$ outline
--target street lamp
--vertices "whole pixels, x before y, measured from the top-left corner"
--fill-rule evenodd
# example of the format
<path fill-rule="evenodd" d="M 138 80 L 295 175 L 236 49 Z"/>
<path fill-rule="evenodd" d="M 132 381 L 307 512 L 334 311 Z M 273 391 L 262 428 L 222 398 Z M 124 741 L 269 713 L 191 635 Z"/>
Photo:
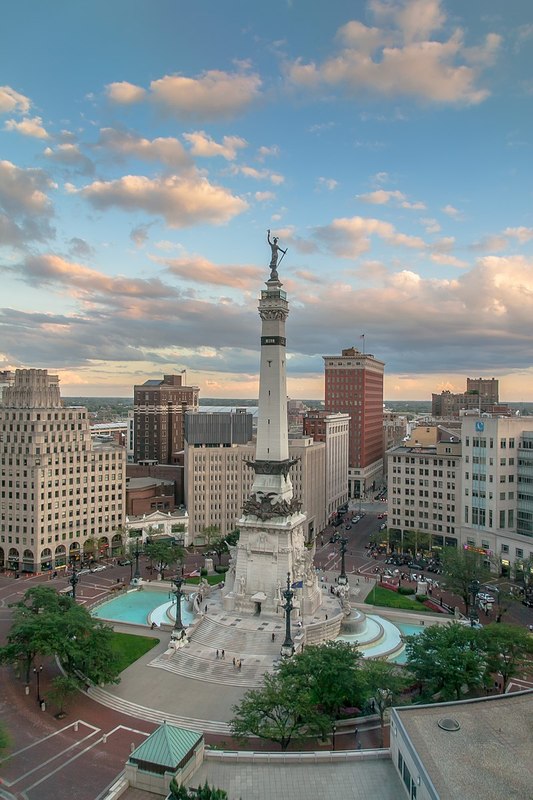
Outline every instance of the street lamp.
<path fill-rule="evenodd" d="M 474 627 L 475 623 L 479 621 L 479 616 L 477 608 L 477 598 L 480 588 L 480 582 L 477 580 L 472 580 L 469 586 L 469 592 L 471 596 L 471 604 L 469 612 L 469 615 L 471 627 Z"/>
<path fill-rule="evenodd" d="M 285 639 L 281 647 L 281 656 L 289 658 L 294 655 L 294 643 L 291 637 L 291 620 L 290 615 L 294 607 L 292 601 L 295 593 L 291 590 L 290 572 L 287 573 L 287 589 L 281 593 L 286 602 L 282 606 L 285 612 L 286 618 L 286 628 Z"/>
<path fill-rule="evenodd" d="M 42 699 L 41 701 L 40 690 L 40 675 L 43 669 L 43 664 L 38 667 L 34 667 L 33 672 L 36 677 L 37 683 L 37 700 L 40 707 L 42 701 Z"/>
<path fill-rule="evenodd" d="M 139 549 L 139 537 L 137 537 L 135 543 L 135 550 L 133 554 L 135 558 L 135 572 L 133 578 L 137 583 L 141 579 L 141 575 L 139 565 L 139 557 L 142 553 L 142 550 Z"/>
<path fill-rule="evenodd" d="M 176 608 L 175 621 L 171 636 L 171 639 L 183 638 L 184 627 L 181 616 L 181 601 L 182 595 L 181 588 L 184 582 L 182 577 L 179 576 L 174 578 L 172 582 L 175 587 L 172 591 L 176 598 Z"/>
<path fill-rule="evenodd" d="M 336 734 L 337 728 L 336 724 L 332 724 L 332 750 L 335 751 L 336 749 Z"/>
<path fill-rule="evenodd" d="M 68 581 L 72 588 L 72 596 L 75 601 L 76 599 L 76 587 L 79 581 L 78 575 L 76 571 L 76 565 L 74 560 L 71 561 L 72 569 L 72 574 Z"/>
<path fill-rule="evenodd" d="M 345 566 L 345 559 L 346 547 L 348 540 L 345 536 L 340 539 L 341 565 L 341 572 L 338 578 L 337 583 L 340 585 L 345 585 L 348 583 L 348 579 L 346 575 Z"/>

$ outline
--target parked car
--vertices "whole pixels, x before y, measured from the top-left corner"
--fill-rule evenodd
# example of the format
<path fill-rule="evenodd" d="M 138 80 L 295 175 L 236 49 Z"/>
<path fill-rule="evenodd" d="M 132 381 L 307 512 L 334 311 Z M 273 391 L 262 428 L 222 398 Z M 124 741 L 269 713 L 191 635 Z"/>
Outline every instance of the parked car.
<path fill-rule="evenodd" d="M 131 564 L 132 563 L 131 560 L 127 559 L 122 559 L 118 561 L 118 565 L 121 566 L 126 566 Z"/>
<path fill-rule="evenodd" d="M 106 566 L 104 565 L 99 565 L 101 566 L 97 566 L 90 569 L 91 574 L 92 573 L 104 571 L 106 568 Z"/>

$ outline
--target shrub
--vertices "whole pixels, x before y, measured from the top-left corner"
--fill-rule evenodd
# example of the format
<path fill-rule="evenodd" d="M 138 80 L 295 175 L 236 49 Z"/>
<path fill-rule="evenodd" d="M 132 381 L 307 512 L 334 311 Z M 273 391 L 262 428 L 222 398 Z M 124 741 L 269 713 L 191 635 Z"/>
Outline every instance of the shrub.
<path fill-rule="evenodd" d="M 398 589 L 398 593 L 404 595 L 411 595 L 415 594 L 415 589 L 411 587 L 406 587 L 400 586 Z"/>
<path fill-rule="evenodd" d="M 202 567 L 200 571 L 201 578 L 202 577 L 207 577 L 208 573 L 207 569 Z"/>
<path fill-rule="evenodd" d="M 223 574 L 227 572 L 229 568 L 228 566 L 215 566 L 215 572 L 219 574 Z"/>
<path fill-rule="evenodd" d="M 415 598 L 418 602 L 423 603 L 428 599 L 428 596 L 426 595 L 421 595 L 417 594 Z"/>

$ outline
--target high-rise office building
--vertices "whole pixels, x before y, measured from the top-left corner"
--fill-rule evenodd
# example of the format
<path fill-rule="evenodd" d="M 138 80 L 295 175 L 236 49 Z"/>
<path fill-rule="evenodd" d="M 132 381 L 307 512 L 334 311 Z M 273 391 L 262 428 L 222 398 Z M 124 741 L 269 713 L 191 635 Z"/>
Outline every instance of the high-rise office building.
<path fill-rule="evenodd" d="M 199 387 L 185 385 L 185 373 L 177 375 L 166 375 L 160 380 L 148 380 L 143 384 L 134 386 L 134 449 L 135 461 L 155 461 L 162 464 L 173 464 L 178 462 L 177 456 L 184 448 L 184 420 L 186 411 L 198 409 Z"/>
<path fill-rule="evenodd" d="M 332 412 L 342 412 L 350 415 L 349 467 L 348 472 L 350 497 L 358 497 L 373 489 L 381 481 L 383 474 L 383 385 L 384 363 L 370 354 L 363 353 L 352 347 L 342 350 L 341 356 L 324 356 L 325 368 L 325 410 Z"/>
<path fill-rule="evenodd" d="M 123 525 L 125 508 L 125 448 L 114 443 L 92 442 L 87 411 L 81 407 L 64 407 L 60 394 L 58 377 L 43 369 L 16 370 L 14 383 L 5 389 L 0 407 L 0 564 L 15 571 L 31 572 L 62 566 L 72 559 L 79 563 L 90 543 L 90 551 L 110 554 L 123 544 L 119 529 Z"/>
<path fill-rule="evenodd" d="M 313 410 L 307 412 L 303 419 L 303 430 L 304 436 L 311 436 L 315 442 L 324 442 L 326 459 L 325 476 L 326 487 L 325 492 L 327 521 L 336 515 L 338 508 L 346 503 L 348 499 L 348 480 L 349 428 L 350 418 L 349 414 L 339 413 L 329 413 L 323 410 Z"/>

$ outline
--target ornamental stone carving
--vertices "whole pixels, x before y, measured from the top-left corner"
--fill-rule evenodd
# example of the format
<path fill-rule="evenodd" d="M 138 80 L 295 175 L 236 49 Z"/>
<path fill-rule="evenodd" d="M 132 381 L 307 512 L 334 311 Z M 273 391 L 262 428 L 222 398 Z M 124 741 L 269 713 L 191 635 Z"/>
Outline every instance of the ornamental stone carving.
<path fill-rule="evenodd" d="M 274 492 L 265 493 L 259 492 L 255 495 L 251 495 L 243 504 L 243 511 L 245 515 L 254 516 L 263 521 L 280 517 L 290 516 L 300 511 L 302 505 L 301 501 L 293 498 L 289 501 L 283 499 L 273 504 L 272 499 L 278 495 Z"/>
<path fill-rule="evenodd" d="M 260 308 L 259 313 L 261 320 L 277 320 L 282 321 L 287 319 L 288 315 L 288 311 L 276 309 L 268 309 Z"/>

